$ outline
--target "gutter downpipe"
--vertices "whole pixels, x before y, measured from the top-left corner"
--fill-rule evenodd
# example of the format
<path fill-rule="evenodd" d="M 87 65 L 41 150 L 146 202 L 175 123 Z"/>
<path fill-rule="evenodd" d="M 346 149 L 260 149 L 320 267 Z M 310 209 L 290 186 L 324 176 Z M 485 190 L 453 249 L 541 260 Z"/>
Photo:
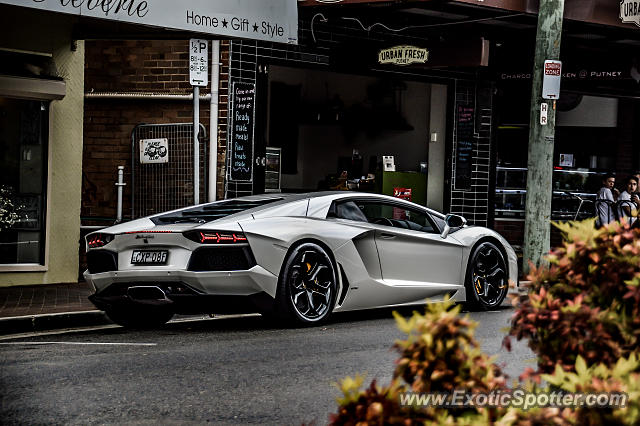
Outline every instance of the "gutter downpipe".
<path fill-rule="evenodd" d="M 210 139 L 209 162 L 209 168 L 208 197 L 210 202 L 216 201 L 217 195 L 217 168 L 218 146 L 218 126 L 219 104 L 219 87 L 220 61 L 220 40 L 212 40 L 211 85 L 210 108 Z"/>

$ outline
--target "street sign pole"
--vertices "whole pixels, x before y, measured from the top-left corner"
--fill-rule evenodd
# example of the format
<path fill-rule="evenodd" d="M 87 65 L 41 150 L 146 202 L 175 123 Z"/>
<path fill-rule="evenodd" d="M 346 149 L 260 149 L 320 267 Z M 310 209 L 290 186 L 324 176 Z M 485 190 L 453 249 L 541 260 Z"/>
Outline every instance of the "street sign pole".
<path fill-rule="evenodd" d="M 200 169 L 199 164 L 199 142 L 198 138 L 199 132 L 199 117 L 200 113 L 199 108 L 199 86 L 193 86 L 193 139 L 194 154 L 193 158 L 194 164 L 194 204 L 199 204 L 199 173 Z"/>
<path fill-rule="evenodd" d="M 193 156 L 194 166 L 194 204 L 199 204 L 199 196 L 200 190 L 199 177 L 200 169 L 199 165 L 200 161 L 199 156 L 199 117 L 200 113 L 199 104 L 200 100 L 199 91 L 200 86 L 205 87 L 208 85 L 208 40 L 200 39 L 190 39 L 189 45 L 190 57 L 189 76 L 190 74 L 190 83 L 193 87 L 193 142 L 194 152 Z"/>
<path fill-rule="evenodd" d="M 529 271 L 529 260 L 535 267 L 546 263 L 544 257 L 550 250 L 550 231 L 553 165 L 553 156 L 555 135 L 556 101 L 559 96 L 559 83 L 561 76 L 561 64 L 559 60 L 564 4 L 564 0 L 540 0 L 537 30 L 531 101 L 528 155 L 527 187 L 525 213 L 525 229 L 523 255 L 523 267 L 525 274 Z M 543 99 L 551 99 L 548 105 Z"/>

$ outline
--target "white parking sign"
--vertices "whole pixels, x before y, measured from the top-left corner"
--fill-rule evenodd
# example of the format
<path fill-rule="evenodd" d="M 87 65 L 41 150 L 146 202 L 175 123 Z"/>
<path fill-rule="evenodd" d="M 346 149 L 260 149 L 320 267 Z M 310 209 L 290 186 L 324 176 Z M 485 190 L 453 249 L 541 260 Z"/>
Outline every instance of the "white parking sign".
<path fill-rule="evenodd" d="M 555 60 L 544 60 L 544 68 L 542 94 L 542 99 L 552 99 L 556 100 L 559 99 L 560 91 L 560 86 L 562 70 L 562 62 Z"/>
<path fill-rule="evenodd" d="M 204 87 L 208 85 L 208 40 L 200 39 L 190 39 L 189 49 L 190 53 L 189 55 L 190 59 L 189 67 L 190 83 L 193 86 L 200 86 Z"/>

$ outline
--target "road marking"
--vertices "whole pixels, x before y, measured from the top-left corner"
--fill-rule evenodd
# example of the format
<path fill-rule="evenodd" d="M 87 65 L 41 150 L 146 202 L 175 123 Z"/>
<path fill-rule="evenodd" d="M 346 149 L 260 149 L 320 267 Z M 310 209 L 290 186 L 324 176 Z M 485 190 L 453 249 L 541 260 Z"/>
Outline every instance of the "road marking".
<path fill-rule="evenodd" d="M 84 327 L 72 329 L 63 329 L 46 331 L 19 333 L 0 336 L 0 341 L 7 340 L 13 340 L 21 338 L 39 337 L 56 335 L 77 333 L 91 331 L 108 330 L 106 329 L 122 328 L 117 325 L 103 325 L 105 326 L 100 326 Z"/>
<path fill-rule="evenodd" d="M 0 335 L 0 341 L 24 338 L 38 337 L 65 334 L 79 333 L 83 332 L 98 331 L 112 329 L 121 329 L 121 326 L 113 324 L 108 324 L 106 325 L 63 329 L 47 331 L 29 332 L 4 335 Z M 184 323 L 215 320 L 216 321 L 228 319 L 232 319 L 252 317 L 260 317 L 260 314 L 233 314 L 229 315 L 216 315 L 213 319 L 206 315 L 194 317 L 178 318 L 172 319 L 168 324 Z"/>
<path fill-rule="evenodd" d="M 57 344 L 62 345 L 91 345 L 110 346 L 108 345 L 117 346 L 156 346 L 156 343 L 140 343 L 118 342 L 58 342 L 52 341 L 50 342 L 0 342 L 0 345 L 53 345 Z"/>

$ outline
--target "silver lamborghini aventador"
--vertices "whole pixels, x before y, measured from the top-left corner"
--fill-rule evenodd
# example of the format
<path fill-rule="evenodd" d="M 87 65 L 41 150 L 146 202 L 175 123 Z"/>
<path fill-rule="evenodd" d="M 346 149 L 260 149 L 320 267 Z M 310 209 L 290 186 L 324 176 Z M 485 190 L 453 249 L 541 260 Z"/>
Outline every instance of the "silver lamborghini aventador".
<path fill-rule="evenodd" d="M 224 200 L 163 213 L 106 228 L 86 236 L 88 270 L 83 274 L 96 292 L 89 299 L 115 322 L 127 326 L 151 326 L 165 323 L 176 313 L 258 313 L 292 323 L 315 324 L 324 321 L 334 312 L 424 303 L 428 300 L 439 300 L 447 294 L 476 308 L 489 309 L 501 304 L 508 290 L 508 281 L 517 281 L 517 255 L 504 238 L 490 229 L 467 225 L 462 216 L 441 214 L 411 202 L 383 195 L 349 192 L 323 192 L 304 194 L 267 194 Z"/>

